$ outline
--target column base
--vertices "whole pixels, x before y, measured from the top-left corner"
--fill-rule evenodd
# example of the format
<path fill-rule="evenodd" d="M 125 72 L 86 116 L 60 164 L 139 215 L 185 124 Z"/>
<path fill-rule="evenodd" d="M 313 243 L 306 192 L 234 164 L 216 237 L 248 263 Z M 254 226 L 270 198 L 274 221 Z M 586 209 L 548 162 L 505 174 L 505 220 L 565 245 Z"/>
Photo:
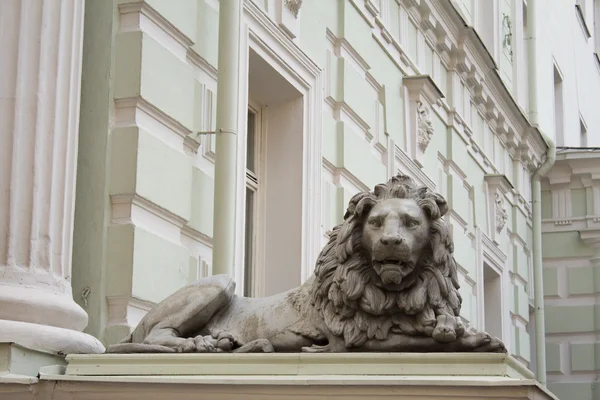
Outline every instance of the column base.
<path fill-rule="evenodd" d="M 64 282 L 57 281 L 43 282 L 39 277 L 0 268 L 3 273 L 3 282 L 0 282 L 0 320 L 11 320 L 36 324 L 53 326 L 70 330 L 81 331 L 88 325 L 88 314 L 72 299 L 71 288 Z M 10 282 L 18 280 L 26 283 L 16 284 Z M 60 283 L 64 286 L 60 287 Z"/>
<path fill-rule="evenodd" d="M 21 346 L 34 350 L 57 355 L 78 354 L 94 354 L 103 353 L 105 349 L 102 343 L 94 337 L 85 333 L 73 330 L 38 324 L 16 321 L 0 320 L 0 343 L 15 343 Z"/>

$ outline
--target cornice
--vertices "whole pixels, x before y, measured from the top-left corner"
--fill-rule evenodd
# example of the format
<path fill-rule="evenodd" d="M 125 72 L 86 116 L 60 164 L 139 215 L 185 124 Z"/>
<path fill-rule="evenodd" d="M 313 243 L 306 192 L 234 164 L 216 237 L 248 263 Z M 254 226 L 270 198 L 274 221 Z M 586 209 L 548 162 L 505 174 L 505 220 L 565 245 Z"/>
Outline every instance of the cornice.
<path fill-rule="evenodd" d="M 192 48 L 188 48 L 186 56 L 188 61 L 193 65 L 199 68 L 203 71 L 208 74 L 210 78 L 216 82 L 218 78 L 217 68 L 214 66 Z"/>
<path fill-rule="evenodd" d="M 496 266 L 502 270 L 508 258 L 507 254 L 502 251 L 495 242 L 493 242 L 489 236 L 482 231 L 482 241 L 484 253 L 496 264 Z"/>
<path fill-rule="evenodd" d="M 416 75 L 414 76 L 408 76 L 403 78 L 403 85 L 408 89 L 410 97 L 416 100 L 422 96 L 431 104 L 435 104 L 439 100 L 445 98 L 443 93 L 433 80 L 430 75 Z"/>
<path fill-rule="evenodd" d="M 436 190 L 436 185 L 418 166 L 401 148 L 395 145 L 395 158 L 401 165 L 408 170 L 398 172 L 407 173 L 418 182 L 426 186 L 431 190 Z"/>
<path fill-rule="evenodd" d="M 115 126 L 118 127 L 123 125 L 132 124 L 139 127 L 140 112 L 143 113 L 166 128 L 168 132 L 172 132 L 182 140 L 184 148 L 187 148 L 194 153 L 198 150 L 200 143 L 190 129 L 141 96 L 136 97 L 114 99 L 115 111 Z M 171 143 L 170 137 L 166 141 Z"/>
<path fill-rule="evenodd" d="M 486 174 L 484 177 L 484 181 L 492 188 L 499 188 L 504 196 L 514 188 L 512 184 L 504 174 Z"/>
<path fill-rule="evenodd" d="M 591 247 L 596 248 L 600 248 L 600 229 L 590 229 L 588 230 L 583 230 L 579 231 L 580 237 L 584 244 Z"/>
<path fill-rule="evenodd" d="M 455 65 L 462 79 L 466 82 L 475 104 L 485 104 L 487 110 L 486 119 L 496 134 L 505 145 L 512 156 L 522 142 L 528 148 L 529 161 L 532 165 L 539 163 L 547 147 L 538 129 L 531 125 L 525 112 L 520 107 L 498 74 L 498 69 L 490 53 L 483 43 L 475 30 L 467 25 L 463 17 L 450 0 L 431 1 L 431 17 L 447 25 L 435 27 L 440 35 L 445 35 L 452 41 L 452 51 Z"/>
<path fill-rule="evenodd" d="M 600 152 L 580 151 L 558 154 L 555 165 L 545 177 L 544 181 L 551 186 L 562 185 L 569 185 L 572 189 L 576 183 L 583 187 L 600 187 Z"/>
<path fill-rule="evenodd" d="M 140 14 L 145 17 L 178 43 L 182 48 L 186 49 L 190 47 L 194 44 L 194 41 L 186 35 L 160 13 L 148 4 L 146 0 L 139 0 L 134 2 L 119 4 L 118 6 L 119 14 L 123 16 L 134 13 Z"/>

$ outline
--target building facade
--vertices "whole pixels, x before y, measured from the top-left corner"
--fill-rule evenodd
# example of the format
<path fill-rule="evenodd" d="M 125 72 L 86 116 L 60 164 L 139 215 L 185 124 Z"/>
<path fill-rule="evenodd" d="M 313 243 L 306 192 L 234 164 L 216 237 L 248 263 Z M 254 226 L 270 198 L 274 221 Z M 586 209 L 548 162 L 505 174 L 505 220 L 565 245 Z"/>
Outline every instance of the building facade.
<path fill-rule="evenodd" d="M 502 338 L 512 356 L 535 372 L 537 348 L 545 345 L 535 340 L 534 225 L 532 175 L 547 159 L 551 146 L 544 133 L 561 145 L 599 145 L 599 123 L 592 96 L 600 90 L 597 59 L 593 59 L 593 32 L 575 41 L 577 54 L 589 53 L 589 60 L 572 59 L 568 51 L 573 48 L 553 27 L 563 24 L 568 35 L 578 34 L 580 20 L 591 28 L 596 2 L 554 0 L 534 8 L 534 0 L 244 0 L 240 36 L 236 138 L 237 144 L 234 274 L 239 295 L 265 296 L 296 287 L 311 275 L 315 260 L 332 227 L 340 223 L 350 197 L 401 172 L 442 194 L 450 204 L 447 220 L 453 233 L 465 324 Z M 9 28 L 1 66 L 11 73 L 0 78 L 6 136 L 3 146 L 2 207 L 8 218 L 0 239 L 1 266 L 6 272 L 0 282 L 0 322 L 14 329 L 3 340 L 60 354 L 74 349 L 22 339 L 26 331 L 62 329 L 56 336 L 69 343 L 85 343 L 90 353 L 127 336 L 151 306 L 187 283 L 213 273 L 212 264 L 219 36 L 219 0 L 86 0 L 39 1 L 33 3 L 14 1 L 0 3 L 0 18 Z M 51 292 L 63 297 L 51 304 L 65 322 L 58 326 L 47 317 L 30 317 L 40 301 L 16 308 L 27 297 L 22 281 L 29 280 L 39 300 Z M 553 380 L 555 357 L 568 355 L 553 337 L 557 310 L 548 309 L 548 369 Z M 582 182 L 576 199 L 597 199 L 596 191 Z M 544 191 L 544 230 L 555 198 Z M 553 305 L 552 275 L 546 278 L 548 306 Z M 40 215 L 50 215 L 50 222 L 36 226 Z M 55 124 L 50 137 L 43 134 L 48 122 Z M 36 93 L 60 100 L 54 106 Z M 37 140 L 35 150 L 25 145 L 29 137 Z M 590 92 L 575 91 L 572 81 Z M 39 186 L 50 175 L 52 186 Z M 545 235 L 544 246 L 552 246 L 550 236 Z M 577 81 L 592 74 L 595 80 Z"/>
<path fill-rule="evenodd" d="M 519 81 L 526 86 L 527 59 L 522 31 L 511 27 L 524 25 L 524 6 L 505 2 L 490 10 L 480 10 L 468 2 L 325 1 L 244 2 L 239 78 L 238 154 L 235 271 L 238 292 L 260 297 L 293 288 L 309 277 L 328 230 L 340 222 L 350 196 L 384 181 L 400 171 L 443 194 L 450 203 L 448 222 L 452 225 L 464 302 L 462 312 L 467 323 L 504 339 L 513 355 L 530 364 L 531 243 L 530 175 L 545 155 L 546 144 L 527 118 L 527 91 L 520 90 Z M 211 273 L 213 198 L 215 149 L 214 144 L 218 47 L 218 2 L 192 0 L 175 2 L 88 2 L 85 22 L 80 140 L 73 263 L 79 272 L 73 275 L 74 298 L 93 317 L 86 331 L 108 344 L 125 337 L 152 305 L 186 283 Z M 477 32 L 474 26 L 488 27 L 497 24 L 498 32 Z"/>

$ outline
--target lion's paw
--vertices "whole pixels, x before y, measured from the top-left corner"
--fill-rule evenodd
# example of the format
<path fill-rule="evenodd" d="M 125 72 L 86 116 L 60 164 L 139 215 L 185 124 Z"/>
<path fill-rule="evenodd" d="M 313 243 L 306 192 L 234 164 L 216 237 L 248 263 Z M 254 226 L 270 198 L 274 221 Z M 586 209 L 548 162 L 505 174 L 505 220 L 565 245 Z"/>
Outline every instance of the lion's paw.
<path fill-rule="evenodd" d="M 221 332 L 210 335 L 203 336 L 201 335 L 194 337 L 195 347 L 195 352 L 202 353 L 227 352 L 231 352 L 233 349 L 236 342 L 232 335 L 224 332 Z"/>
<path fill-rule="evenodd" d="M 490 337 L 488 342 L 472 350 L 478 352 L 482 352 L 503 353 L 507 353 L 507 350 L 503 342 L 499 338 L 495 337 Z"/>
<path fill-rule="evenodd" d="M 492 341 L 490 335 L 484 332 L 476 332 L 469 335 L 470 336 L 465 336 L 460 339 L 461 346 L 466 350 L 473 350 L 476 348 L 486 345 Z"/>
<path fill-rule="evenodd" d="M 488 333 L 484 332 L 476 332 L 472 334 L 464 337 L 460 339 L 462 347 L 466 350 L 470 351 L 479 352 L 487 352 L 506 353 L 507 351 L 504 344 L 500 339 L 495 337 L 491 337 Z"/>
<path fill-rule="evenodd" d="M 437 341 L 437 342 L 446 343 L 454 341 L 457 337 L 456 326 L 456 319 L 454 316 L 442 315 L 437 315 L 437 321 L 436 326 L 433 331 L 432 334 L 433 339 Z"/>
<path fill-rule="evenodd" d="M 180 343 L 176 348 L 175 350 L 180 353 L 188 353 L 195 352 L 196 350 L 196 346 L 195 341 L 192 337 L 187 339 L 183 339 Z"/>

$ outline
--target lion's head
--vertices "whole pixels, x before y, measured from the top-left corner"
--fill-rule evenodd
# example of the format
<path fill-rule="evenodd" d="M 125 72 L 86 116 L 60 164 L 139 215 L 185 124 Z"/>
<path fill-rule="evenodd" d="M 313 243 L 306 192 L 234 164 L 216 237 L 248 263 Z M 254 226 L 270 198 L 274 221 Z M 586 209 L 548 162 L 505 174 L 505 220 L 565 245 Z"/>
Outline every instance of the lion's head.
<path fill-rule="evenodd" d="M 426 187 L 417 187 L 410 177 L 398 175 L 385 184 L 377 185 L 372 192 L 363 192 L 356 195 L 350 200 L 343 223 L 332 230 L 329 241 L 321 253 L 316 265 L 312 301 L 321 313 L 329 330 L 336 335 L 344 337 L 347 347 L 359 347 L 368 339 L 385 339 L 391 329 L 407 334 L 431 336 L 438 315 L 459 316 L 461 300 L 458 290 L 457 271 L 453 255 L 453 245 L 448 226 L 442 218 L 448 209 L 445 199 L 440 195 L 431 191 Z"/>

